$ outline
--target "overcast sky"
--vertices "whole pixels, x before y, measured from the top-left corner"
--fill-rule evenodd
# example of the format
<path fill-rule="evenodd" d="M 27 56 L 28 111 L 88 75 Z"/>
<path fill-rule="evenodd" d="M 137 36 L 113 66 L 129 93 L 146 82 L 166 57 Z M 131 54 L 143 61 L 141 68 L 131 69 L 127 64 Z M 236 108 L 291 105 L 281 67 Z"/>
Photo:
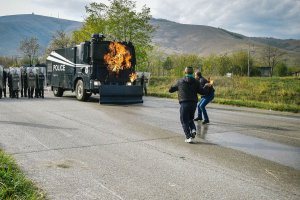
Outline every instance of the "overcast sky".
<path fill-rule="evenodd" d="M 300 0 L 136 0 L 138 12 L 143 5 L 150 6 L 152 17 L 157 18 L 161 18 L 181 23 L 188 24 L 206 25 L 210 26 L 223 28 L 227 30 L 248 36 L 271 37 L 286 39 L 300 39 Z M 101 2 L 108 3 L 108 0 L 0 0 L 0 15 L 28 14 L 33 12 L 36 14 L 57 17 L 79 21 L 83 21 L 85 14 L 84 6 L 92 2 Z"/>

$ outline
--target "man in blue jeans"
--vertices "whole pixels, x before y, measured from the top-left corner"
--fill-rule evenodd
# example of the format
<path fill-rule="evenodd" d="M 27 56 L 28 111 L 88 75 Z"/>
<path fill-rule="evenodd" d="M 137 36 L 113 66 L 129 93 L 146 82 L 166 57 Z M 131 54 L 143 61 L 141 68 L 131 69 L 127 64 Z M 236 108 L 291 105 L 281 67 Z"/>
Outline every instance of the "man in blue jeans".
<path fill-rule="evenodd" d="M 196 127 L 193 120 L 194 118 L 195 111 L 197 106 L 198 98 L 197 94 L 201 94 L 202 95 L 207 93 L 209 85 L 206 85 L 205 88 L 200 86 L 200 82 L 196 80 L 193 76 L 193 68 L 191 67 L 186 67 L 185 70 L 185 77 L 179 80 L 173 85 L 170 87 L 169 92 L 172 93 L 178 91 L 178 98 L 180 105 L 180 120 L 186 137 L 185 142 L 190 143 L 192 143 L 194 138 L 196 134 Z"/>
<path fill-rule="evenodd" d="M 198 117 L 193 120 L 196 121 L 203 120 L 202 124 L 206 124 L 209 123 L 209 118 L 205 106 L 214 99 L 214 93 L 215 91 L 213 87 L 211 87 L 213 86 L 209 87 L 209 90 L 207 94 L 201 96 L 201 98 L 197 106 L 198 113 Z M 201 87 L 205 87 L 203 86 L 207 83 L 209 83 L 202 75 L 200 71 L 197 71 L 195 74 L 195 79 L 197 79 L 200 83 Z M 203 113 L 203 117 L 202 119 L 202 115 Z M 204 117 L 204 121 L 203 119 Z"/>

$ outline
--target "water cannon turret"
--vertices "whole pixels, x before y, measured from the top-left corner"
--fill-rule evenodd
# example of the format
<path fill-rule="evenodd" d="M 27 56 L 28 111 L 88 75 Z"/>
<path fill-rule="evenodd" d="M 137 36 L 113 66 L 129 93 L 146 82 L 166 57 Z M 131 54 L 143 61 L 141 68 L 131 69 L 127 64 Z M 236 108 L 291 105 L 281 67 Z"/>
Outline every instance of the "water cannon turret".
<path fill-rule="evenodd" d="M 92 35 L 92 41 L 103 41 L 105 37 L 103 34 L 99 33 L 95 33 L 93 34 Z"/>

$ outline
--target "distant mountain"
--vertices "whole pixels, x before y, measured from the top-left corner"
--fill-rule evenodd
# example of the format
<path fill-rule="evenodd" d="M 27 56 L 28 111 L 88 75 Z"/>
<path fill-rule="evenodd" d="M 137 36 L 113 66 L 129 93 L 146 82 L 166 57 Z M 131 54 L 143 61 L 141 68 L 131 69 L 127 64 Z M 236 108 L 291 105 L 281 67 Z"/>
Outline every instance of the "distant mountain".
<path fill-rule="evenodd" d="M 224 29 L 207 26 L 200 25 L 196 25 L 182 24 L 162 19 L 152 19 L 152 24 L 158 28 L 154 35 L 153 41 L 160 46 L 172 52 L 185 53 L 193 53 L 203 55 L 226 53 L 231 53 L 235 51 L 248 49 L 250 43 L 250 48 L 256 48 L 260 49 L 266 45 L 270 45 L 294 53 L 300 53 L 300 40 L 294 40 L 292 39 L 286 40 L 270 38 L 249 37 L 236 33 L 231 32 Z"/>
<path fill-rule="evenodd" d="M 272 38 L 254 37 L 252 37 L 251 40 L 265 44 L 273 46 L 279 48 L 291 51 L 300 52 L 300 40 L 290 39 L 283 40 L 279 39 Z"/>
<path fill-rule="evenodd" d="M 272 38 L 254 37 L 249 37 L 236 33 L 231 32 L 224 29 L 207 26 L 182 24 L 162 19 L 152 19 L 151 22 L 157 29 L 153 36 L 153 43 L 158 46 L 167 53 L 191 53 L 200 55 L 221 54 L 230 53 L 241 50 L 247 50 L 250 46 L 252 53 L 258 55 L 267 44 L 281 49 L 286 52 L 286 58 L 291 64 L 299 62 L 300 54 L 300 40 L 285 40 Z M 19 54 L 18 49 L 21 40 L 26 37 L 30 37 L 34 36 L 38 38 L 41 45 L 42 49 L 46 48 L 51 40 L 56 30 L 63 29 L 68 32 L 79 29 L 82 23 L 80 22 L 43 16 L 31 14 L 27 14 L 25 15 L 18 15 L 4 16 L 0 17 L 0 55 L 14 55 Z"/>
<path fill-rule="evenodd" d="M 241 35 L 235 34 L 235 35 L 225 30 L 207 26 L 199 25 L 193 25 L 181 24 L 173 22 L 166 20 L 161 19 L 159 20 L 152 20 L 152 24 L 158 28 L 154 35 L 153 41 L 160 46 L 167 49 L 171 52 L 195 53 L 196 54 L 206 55 L 214 53 L 216 54 L 229 52 L 240 49 L 246 47 L 247 37 Z"/>
<path fill-rule="evenodd" d="M 0 55 L 14 55 L 19 54 L 18 50 L 21 40 L 27 37 L 37 37 L 43 51 L 47 47 L 52 38 L 52 35 L 58 30 L 62 28 L 66 31 L 69 32 L 80 28 L 81 24 L 80 22 L 43 16 L 31 14 L 26 14 L 24 15 L 18 15 L 4 16 L 0 17 Z"/>

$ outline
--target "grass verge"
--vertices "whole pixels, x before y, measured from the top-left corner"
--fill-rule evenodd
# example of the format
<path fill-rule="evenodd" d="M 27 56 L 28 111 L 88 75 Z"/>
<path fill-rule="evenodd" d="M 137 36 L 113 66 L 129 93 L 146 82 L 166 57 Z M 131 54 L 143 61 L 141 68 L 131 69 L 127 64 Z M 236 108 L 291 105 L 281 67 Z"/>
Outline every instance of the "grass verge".
<path fill-rule="evenodd" d="M 27 199 L 34 200 L 42 200 L 46 199 L 44 193 L 34 185 L 34 183 L 25 177 L 25 176 L 22 172 L 18 167 L 14 159 L 10 156 L 6 154 L 0 149 L 0 199 L 7 200 L 23 200 Z"/>
<path fill-rule="evenodd" d="M 231 78 L 223 77 L 213 77 L 215 88 L 216 89 L 214 103 L 247 107 L 259 108 L 261 109 L 283 111 L 298 113 L 300 112 L 300 79 L 293 77 L 286 77 L 282 78 L 276 77 L 271 78 L 269 77 L 262 78 L 254 77 L 235 77 Z M 168 90 L 170 86 L 177 79 L 173 77 L 152 77 L 150 81 L 149 91 L 149 95 L 153 96 L 169 98 L 177 98 L 176 93 L 170 94 Z"/>

